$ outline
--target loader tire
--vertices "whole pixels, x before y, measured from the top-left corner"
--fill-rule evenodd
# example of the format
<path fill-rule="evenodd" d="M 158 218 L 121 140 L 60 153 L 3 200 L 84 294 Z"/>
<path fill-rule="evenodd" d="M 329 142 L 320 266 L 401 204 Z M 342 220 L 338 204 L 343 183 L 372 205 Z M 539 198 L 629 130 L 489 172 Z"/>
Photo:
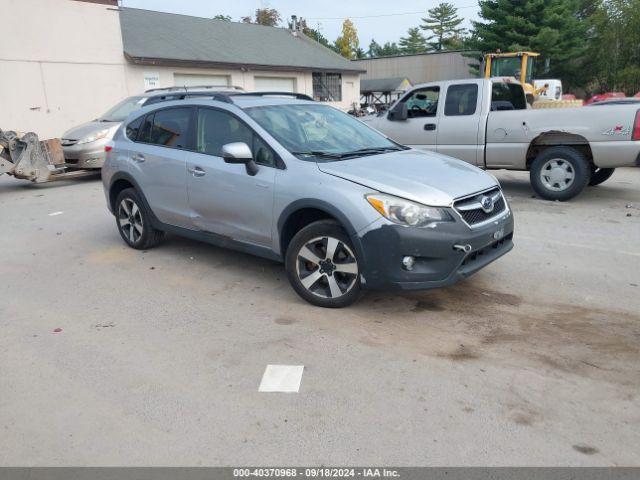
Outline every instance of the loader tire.
<path fill-rule="evenodd" d="M 581 193 L 588 184 L 591 177 L 591 166 L 583 154 L 574 148 L 563 146 L 556 146 L 544 150 L 535 158 L 530 167 L 530 178 L 531 184 L 536 194 L 542 198 L 549 200 L 567 201 Z"/>
<path fill-rule="evenodd" d="M 135 249 L 144 250 L 151 248 L 160 243 L 164 236 L 164 232 L 156 229 L 152 225 L 151 220 L 152 216 L 145 203 L 135 189 L 128 188 L 121 191 L 117 197 L 114 208 L 117 227 L 120 234 L 127 245 Z"/>

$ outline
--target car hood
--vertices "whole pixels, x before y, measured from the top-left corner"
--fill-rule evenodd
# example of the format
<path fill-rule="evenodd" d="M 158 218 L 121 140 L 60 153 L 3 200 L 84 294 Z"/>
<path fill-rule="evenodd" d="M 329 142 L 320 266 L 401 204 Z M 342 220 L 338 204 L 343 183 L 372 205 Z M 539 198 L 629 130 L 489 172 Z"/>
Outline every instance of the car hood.
<path fill-rule="evenodd" d="M 322 172 L 354 182 L 378 191 L 433 206 L 446 206 L 451 204 L 454 199 L 499 185 L 494 177 L 476 167 L 459 160 L 436 153 L 413 150 L 400 151 L 332 162 L 318 163 L 318 167 Z"/>
<path fill-rule="evenodd" d="M 73 140 L 79 140 L 88 135 L 94 132 L 105 129 L 109 128 L 113 128 L 113 131 L 115 131 L 117 126 L 121 125 L 121 122 L 104 122 L 96 120 L 92 120 L 70 129 L 65 132 L 64 133 L 61 138 Z"/>

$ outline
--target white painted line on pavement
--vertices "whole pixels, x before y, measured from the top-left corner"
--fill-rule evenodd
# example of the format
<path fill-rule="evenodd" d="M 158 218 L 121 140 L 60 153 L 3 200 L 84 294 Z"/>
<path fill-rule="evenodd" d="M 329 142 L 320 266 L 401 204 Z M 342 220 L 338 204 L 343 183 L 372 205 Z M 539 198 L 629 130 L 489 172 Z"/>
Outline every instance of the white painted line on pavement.
<path fill-rule="evenodd" d="M 304 367 L 303 365 L 267 365 L 259 387 L 259 392 L 273 392 L 296 393 L 299 391 L 301 381 Z"/>
<path fill-rule="evenodd" d="M 57 211 L 55 212 L 49 213 L 48 216 L 55 216 L 60 215 L 64 213 L 63 211 Z"/>

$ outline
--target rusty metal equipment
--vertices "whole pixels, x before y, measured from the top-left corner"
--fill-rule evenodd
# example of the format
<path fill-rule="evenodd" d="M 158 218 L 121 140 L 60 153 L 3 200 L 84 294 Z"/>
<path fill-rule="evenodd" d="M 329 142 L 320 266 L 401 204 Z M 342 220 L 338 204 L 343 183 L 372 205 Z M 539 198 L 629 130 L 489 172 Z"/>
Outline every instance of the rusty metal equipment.
<path fill-rule="evenodd" d="M 95 171 L 85 170 L 68 170 L 66 166 L 60 139 L 52 139 L 41 141 L 35 133 L 31 132 L 22 134 L 11 131 L 0 131 L 0 175 L 5 174 L 11 175 L 16 178 L 28 180 L 37 183 L 73 178 L 95 174 Z"/>

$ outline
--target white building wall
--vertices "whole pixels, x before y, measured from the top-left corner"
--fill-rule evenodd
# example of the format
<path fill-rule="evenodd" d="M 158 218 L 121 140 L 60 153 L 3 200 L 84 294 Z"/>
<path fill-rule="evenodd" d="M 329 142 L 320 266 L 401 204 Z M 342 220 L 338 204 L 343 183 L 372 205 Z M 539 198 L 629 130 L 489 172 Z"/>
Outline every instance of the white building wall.
<path fill-rule="evenodd" d="M 124 72 L 124 62 L 118 12 L 101 5 L 73 1 L 53 0 L 0 0 L 0 10 L 3 14 L 2 29 L 2 49 L 0 53 L 0 128 L 7 130 L 34 131 L 44 138 L 59 136 L 69 127 L 96 117 L 127 94 Z"/>
<path fill-rule="evenodd" d="M 229 83 L 250 91 L 254 89 L 254 76 L 294 78 L 297 92 L 313 95 L 312 72 L 298 72 L 168 67 L 144 66 L 129 64 L 124 57 L 118 12 L 109 6 L 69 0 L 0 0 L 0 10 L 3 14 L 0 59 L 0 130 L 35 131 L 41 138 L 59 137 L 67 129 L 97 117 L 127 96 L 142 93 L 145 89 L 145 74 L 158 74 L 160 87 L 174 86 L 174 73 L 225 75 L 229 77 Z M 359 99 L 359 74 L 343 74 L 342 101 L 332 103 L 345 111 Z"/>

